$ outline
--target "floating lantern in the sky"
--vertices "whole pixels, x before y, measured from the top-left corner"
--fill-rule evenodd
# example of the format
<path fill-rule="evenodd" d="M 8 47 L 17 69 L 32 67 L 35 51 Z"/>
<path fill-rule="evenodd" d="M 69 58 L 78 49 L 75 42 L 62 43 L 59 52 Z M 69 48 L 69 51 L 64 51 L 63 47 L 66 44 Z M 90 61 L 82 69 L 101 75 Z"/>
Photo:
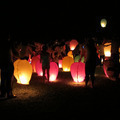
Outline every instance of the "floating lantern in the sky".
<path fill-rule="evenodd" d="M 85 78 L 85 63 L 80 62 L 76 62 L 72 64 L 70 70 L 71 70 L 71 74 L 74 81 L 75 82 L 80 83 L 78 82 L 83 82 Z"/>
<path fill-rule="evenodd" d="M 70 43 L 70 50 L 74 50 L 78 44 L 78 41 L 76 40 L 71 40 Z"/>
<path fill-rule="evenodd" d="M 22 84 L 28 85 L 31 79 L 32 73 L 32 67 L 28 61 L 26 60 L 21 60 L 19 59 L 15 61 L 14 64 L 14 75 L 17 80 L 17 83 Z"/>
<path fill-rule="evenodd" d="M 105 28 L 107 25 L 107 20 L 105 19 L 101 19 L 100 24 L 102 28 Z"/>
<path fill-rule="evenodd" d="M 69 70 L 70 72 L 70 67 L 74 62 L 73 58 L 68 56 L 64 57 L 62 62 L 63 70 L 64 71 L 68 72 Z"/>
<path fill-rule="evenodd" d="M 103 45 L 105 45 L 104 49 L 104 53 L 105 57 L 111 57 L 111 43 L 106 43 Z"/>

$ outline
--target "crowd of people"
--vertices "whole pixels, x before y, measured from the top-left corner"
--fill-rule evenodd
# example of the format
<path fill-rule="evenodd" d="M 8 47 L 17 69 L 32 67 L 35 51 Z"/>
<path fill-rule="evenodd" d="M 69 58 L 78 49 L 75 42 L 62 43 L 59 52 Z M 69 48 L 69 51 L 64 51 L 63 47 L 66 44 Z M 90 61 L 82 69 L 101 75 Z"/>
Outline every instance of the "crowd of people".
<path fill-rule="evenodd" d="M 6 50 L 4 51 L 1 49 L 0 51 L 2 52 L 1 55 L 0 67 L 1 69 L 1 93 L 0 97 L 5 97 L 7 93 L 7 98 L 13 98 L 17 97 L 12 93 L 11 80 L 12 82 L 14 68 L 13 63 L 16 59 L 21 58 L 19 59 L 24 59 L 28 60 L 29 58 L 40 54 L 41 58 L 40 61 L 42 64 L 43 76 L 43 80 L 45 80 L 45 70 L 47 70 L 48 81 L 49 81 L 49 77 L 50 61 L 53 61 L 57 63 L 58 65 L 58 60 L 63 58 L 63 57 L 67 56 L 67 54 L 70 50 L 69 41 L 66 42 L 64 41 L 61 42 L 55 41 L 55 44 L 51 45 L 46 44 L 42 44 L 38 42 L 34 42 L 34 44 L 30 44 L 25 41 L 19 43 L 14 41 L 14 43 L 6 38 L 5 37 L 4 43 L 1 44 L 4 46 L 6 46 Z M 78 44 L 74 50 L 72 51 L 74 59 L 76 57 L 74 56 L 80 55 L 82 58 L 84 55 L 85 71 L 85 85 L 86 87 L 90 78 L 92 82 L 92 87 L 94 87 L 96 65 L 100 64 L 101 66 L 100 60 L 105 58 L 103 51 L 104 46 L 101 45 L 98 50 L 96 41 L 92 38 L 88 38 L 90 39 L 86 39 L 82 44 Z M 116 75 L 117 73 L 116 79 L 118 79 L 119 74 L 117 69 L 116 71 Z M 100 56 L 100 58 L 99 60 L 98 56 Z M 116 57 L 116 59 L 120 59 L 118 58 Z M 114 57 L 116 56 L 114 55 L 113 55 Z M 117 62 L 115 65 L 117 64 L 118 66 Z M 1 47 L 2 49 L 2 46 Z"/>

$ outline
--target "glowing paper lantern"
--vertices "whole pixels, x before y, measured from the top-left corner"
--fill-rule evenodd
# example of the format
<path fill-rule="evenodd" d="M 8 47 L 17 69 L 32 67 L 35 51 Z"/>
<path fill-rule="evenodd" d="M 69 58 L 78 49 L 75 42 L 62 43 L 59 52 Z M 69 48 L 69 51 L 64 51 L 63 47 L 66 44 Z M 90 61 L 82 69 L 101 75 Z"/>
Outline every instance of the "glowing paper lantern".
<path fill-rule="evenodd" d="M 73 58 L 73 54 L 72 51 L 69 51 L 67 54 L 68 56 Z"/>
<path fill-rule="evenodd" d="M 75 62 L 77 63 L 73 63 L 71 66 L 70 71 L 71 69 L 71 74 L 74 81 L 75 82 L 79 83 L 80 82 L 84 81 L 85 77 L 85 63 L 79 62 Z"/>
<path fill-rule="evenodd" d="M 33 72 L 36 72 L 36 68 L 35 68 L 37 61 L 40 61 L 40 56 L 36 56 L 32 57 L 32 62 L 31 63 L 33 70 Z"/>
<path fill-rule="evenodd" d="M 35 65 L 35 68 L 38 76 L 43 76 L 42 65 L 42 63 L 40 63 L 40 60 L 38 60 Z"/>
<path fill-rule="evenodd" d="M 68 72 L 69 70 L 70 72 L 70 67 L 74 62 L 73 58 L 72 58 L 68 56 L 67 56 L 65 57 L 64 57 L 62 62 L 63 70 L 64 71 Z"/>
<path fill-rule="evenodd" d="M 59 69 L 57 64 L 54 62 L 50 62 L 50 66 L 49 75 L 49 80 L 51 81 L 55 81 L 58 75 L 58 69 Z M 38 61 L 36 64 L 36 71 L 38 75 L 39 76 L 43 76 L 42 65 L 43 64 Z M 45 75 L 47 79 L 47 74 L 45 70 Z"/>
<path fill-rule="evenodd" d="M 77 55 L 74 60 L 75 62 L 79 62 L 80 58 L 81 58 L 81 62 L 84 63 L 84 57 L 82 57 L 82 59 L 80 55 Z"/>
<path fill-rule="evenodd" d="M 107 20 L 106 19 L 102 19 L 100 22 L 101 27 L 105 28 L 107 25 Z"/>
<path fill-rule="evenodd" d="M 74 50 L 75 48 L 78 44 L 77 40 L 71 40 L 70 43 L 70 50 Z"/>
<path fill-rule="evenodd" d="M 105 72 L 106 77 L 110 78 L 114 76 L 114 71 L 110 68 L 113 68 L 114 64 L 113 66 L 113 61 L 111 60 L 105 60 L 103 66 L 104 74 Z"/>
<path fill-rule="evenodd" d="M 104 47 L 104 53 L 105 57 L 111 57 L 111 45 L 110 44 L 112 43 L 107 43 L 103 44 L 107 46 L 106 47 Z M 110 45 L 108 46 L 106 45 Z"/>
<path fill-rule="evenodd" d="M 62 60 L 59 60 L 59 68 L 62 68 Z"/>
<path fill-rule="evenodd" d="M 14 75 L 17 80 L 17 83 L 22 84 L 24 84 L 28 85 L 31 79 L 32 73 L 32 67 L 27 60 L 21 60 L 19 59 L 15 61 L 14 64 Z"/>
<path fill-rule="evenodd" d="M 48 80 L 52 81 L 55 81 L 58 75 L 58 69 L 59 69 L 57 64 L 54 62 L 50 62 L 50 69 L 49 73 L 50 75 L 50 79 Z"/>

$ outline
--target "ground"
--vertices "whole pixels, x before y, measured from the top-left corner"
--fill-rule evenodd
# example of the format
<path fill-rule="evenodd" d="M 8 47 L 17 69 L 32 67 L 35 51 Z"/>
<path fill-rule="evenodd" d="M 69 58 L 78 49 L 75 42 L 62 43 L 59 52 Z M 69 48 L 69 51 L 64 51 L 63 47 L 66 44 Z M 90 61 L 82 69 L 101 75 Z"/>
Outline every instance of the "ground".
<path fill-rule="evenodd" d="M 84 87 L 85 83 L 83 82 L 79 84 L 74 83 L 71 76 L 70 72 L 59 72 L 56 82 L 46 83 L 41 82 L 41 77 L 39 77 L 35 74 L 32 75 L 32 79 L 31 80 L 30 85 L 21 85 L 16 83 L 16 81 L 13 82 L 13 93 L 17 95 L 17 98 L 6 100 L 1 100 L 0 103 L 0 112 L 6 113 L 23 114 L 33 115 L 34 113 L 37 114 L 43 112 L 61 112 L 65 113 L 72 112 L 76 113 L 87 112 L 109 112 L 116 111 L 119 109 L 120 105 L 119 100 L 120 102 L 120 84 L 105 77 L 102 67 L 97 66 L 96 73 L 95 88 L 91 88 L 91 82 L 89 82 L 88 87 Z"/>

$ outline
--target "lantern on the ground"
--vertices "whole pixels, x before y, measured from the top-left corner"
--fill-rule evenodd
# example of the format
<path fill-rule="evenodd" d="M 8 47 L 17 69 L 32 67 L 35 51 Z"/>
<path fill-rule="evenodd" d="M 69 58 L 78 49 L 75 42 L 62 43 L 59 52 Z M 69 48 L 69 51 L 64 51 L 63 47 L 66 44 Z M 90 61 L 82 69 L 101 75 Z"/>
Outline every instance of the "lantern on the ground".
<path fill-rule="evenodd" d="M 27 60 L 21 60 L 19 59 L 15 61 L 14 64 L 14 75 L 17 80 L 17 83 L 22 84 L 24 84 L 28 85 L 31 79 L 32 73 L 32 67 Z"/>
<path fill-rule="evenodd" d="M 74 50 L 78 44 L 78 41 L 76 40 L 71 40 L 70 43 L 70 50 Z"/>
<path fill-rule="evenodd" d="M 103 45 L 105 45 L 104 49 L 104 53 L 105 57 L 111 57 L 111 43 L 106 43 Z"/>
<path fill-rule="evenodd" d="M 50 66 L 49 75 L 49 80 L 51 81 L 55 81 L 58 75 L 58 69 L 59 69 L 57 64 L 54 62 L 50 62 Z M 42 63 L 41 64 L 39 60 L 36 64 L 36 71 L 38 75 L 39 76 L 43 76 Z M 47 71 L 45 71 L 45 75 L 47 79 Z"/>
<path fill-rule="evenodd" d="M 59 60 L 59 68 L 62 68 L 62 60 Z"/>
<path fill-rule="evenodd" d="M 63 70 L 64 71 L 68 72 L 69 70 L 70 72 L 70 67 L 74 62 L 73 58 L 68 56 L 64 57 L 62 62 Z"/>
<path fill-rule="evenodd" d="M 33 70 L 33 72 L 36 72 L 36 66 L 35 68 L 37 61 L 40 61 L 40 55 L 32 57 L 32 62 L 31 63 Z"/>
<path fill-rule="evenodd" d="M 102 28 L 105 28 L 107 25 L 107 20 L 105 19 L 101 19 L 100 24 Z"/>
<path fill-rule="evenodd" d="M 50 78 L 48 79 L 51 81 L 55 81 L 58 75 L 58 65 L 54 62 L 50 62 L 50 66 L 49 75 Z"/>
<path fill-rule="evenodd" d="M 42 65 L 42 63 L 40 63 L 40 60 L 38 60 L 35 65 L 36 72 L 38 76 L 43 76 Z"/>
<path fill-rule="evenodd" d="M 71 74 L 74 81 L 75 82 L 80 83 L 78 82 L 83 82 L 85 78 L 85 63 L 80 62 L 76 62 L 72 64 L 70 70 L 71 70 Z"/>

